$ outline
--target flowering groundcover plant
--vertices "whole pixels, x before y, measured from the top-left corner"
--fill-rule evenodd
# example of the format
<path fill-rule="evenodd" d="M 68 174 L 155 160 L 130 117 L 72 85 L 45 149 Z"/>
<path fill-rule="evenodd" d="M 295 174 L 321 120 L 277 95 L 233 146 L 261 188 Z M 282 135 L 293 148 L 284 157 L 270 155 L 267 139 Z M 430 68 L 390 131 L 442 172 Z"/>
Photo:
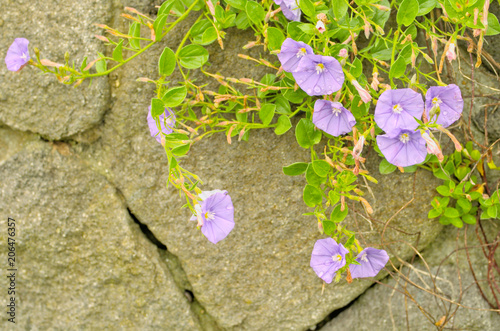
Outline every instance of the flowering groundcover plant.
<path fill-rule="evenodd" d="M 294 176 L 305 174 L 304 203 L 311 208 L 324 239 L 319 239 L 312 250 L 310 267 L 326 283 L 340 280 L 345 272 L 347 281 L 357 278 L 375 277 L 386 265 L 390 258 L 385 250 L 371 247 L 362 248 L 355 232 L 343 226 L 349 210 L 349 203 L 359 203 L 367 215 L 374 211 L 364 196 L 362 182 L 378 181 L 362 167 L 365 159 L 362 155 L 364 148 L 373 148 L 381 155 L 380 174 L 388 174 L 396 170 L 408 173 L 420 168 L 429 170 L 446 182 L 438 192 L 457 201 L 456 207 L 449 207 L 449 200 L 435 198 L 428 218 L 438 218 L 441 223 L 462 227 L 463 223 L 474 224 L 478 215 L 482 218 L 495 218 L 498 214 L 498 191 L 489 196 L 483 194 L 476 171 L 484 172 L 484 165 L 497 170 L 488 153 L 489 145 L 481 153 L 469 142 L 461 144 L 448 128 L 460 123 L 464 104 L 459 86 L 442 81 L 443 61 L 457 61 L 456 39 L 475 44 L 466 32 L 472 29 L 479 46 L 486 36 L 500 33 L 498 20 L 488 14 L 489 2 L 482 0 L 453 9 L 447 2 L 406 0 L 390 3 L 386 0 L 354 1 L 336 0 L 332 1 L 290 0 L 269 1 L 227 0 L 220 2 L 196 0 L 167 0 L 159 8 L 154 18 L 127 7 L 124 17 L 131 22 L 128 32 L 99 24 L 107 36 L 95 36 L 113 49 L 111 58 L 100 53 L 93 57 L 71 62 L 68 55 L 61 64 L 42 58 L 38 49 L 34 49 L 35 58 L 31 59 L 26 38 L 16 38 L 8 50 L 5 60 L 8 70 L 18 71 L 29 64 L 48 74 L 53 74 L 64 84 L 78 86 L 87 80 L 107 75 L 159 43 L 192 12 L 199 12 L 198 17 L 175 50 L 165 47 L 158 61 L 158 77 L 138 77 L 139 82 L 156 84 L 156 94 L 151 100 L 148 113 L 145 117 L 152 137 L 164 148 L 169 171 L 169 182 L 183 194 L 201 233 L 214 245 L 224 239 L 238 225 L 231 198 L 226 190 L 201 191 L 201 178 L 182 167 L 180 163 L 194 143 L 215 133 L 224 132 L 229 144 L 233 139 L 248 140 L 251 130 L 272 128 L 278 136 L 292 129 L 292 117 L 301 117 L 294 129 L 298 145 L 310 151 L 311 162 L 299 162 L 283 167 L 284 174 Z M 234 27 L 254 30 L 256 39 L 243 48 L 259 47 L 268 57 L 256 59 L 244 54 L 239 55 L 270 70 L 261 80 L 227 77 L 208 68 L 209 53 L 205 46 L 216 42 L 223 50 L 225 29 Z M 198 69 L 221 84 L 217 91 L 208 90 L 190 78 L 190 72 Z M 448 135 L 457 150 L 450 156 L 443 155 L 437 133 Z M 422 32 L 430 42 L 431 49 L 419 45 L 417 30 Z M 436 29 L 435 11 L 443 21 L 454 23 L 444 29 Z M 391 13 L 395 14 L 397 28 L 389 29 L 386 24 Z M 169 78 L 176 71 L 184 80 L 178 83 Z M 434 68 L 430 74 L 420 69 L 423 62 Z M 359 49 L 360 35 L 368 40 L 367 46 Z M 481 49 L 478 45 L 476 66 L 481 64 Z"/>

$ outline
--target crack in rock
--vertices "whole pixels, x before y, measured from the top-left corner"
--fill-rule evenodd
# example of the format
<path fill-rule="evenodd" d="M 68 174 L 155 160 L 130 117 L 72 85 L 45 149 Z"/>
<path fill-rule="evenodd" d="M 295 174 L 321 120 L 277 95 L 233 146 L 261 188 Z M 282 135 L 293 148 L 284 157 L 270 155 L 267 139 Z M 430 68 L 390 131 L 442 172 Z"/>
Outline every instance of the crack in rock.
<path fill-rule="evenodd" d="M 190 306 L 193 315 L 199 324 L 200 329 L 207 331 L 218 331 L 223 330 L 217 323 L 214 318 L 207 313 L 205 309 L 196 298 L 193 293 L 193 289 L 191 283 L 190 283 L 178 257 L 168 251 L 167 246 L 160 242 L 151 231 L 146 224 L 141 223 L 138 219 L 132 212 L 128 206 L 127 211 L 132 219 L 138 226 L 147 239 L 157 247 L 162 262 L 167 270 L 172 276 L 176 285 L 186 298 Z"/>

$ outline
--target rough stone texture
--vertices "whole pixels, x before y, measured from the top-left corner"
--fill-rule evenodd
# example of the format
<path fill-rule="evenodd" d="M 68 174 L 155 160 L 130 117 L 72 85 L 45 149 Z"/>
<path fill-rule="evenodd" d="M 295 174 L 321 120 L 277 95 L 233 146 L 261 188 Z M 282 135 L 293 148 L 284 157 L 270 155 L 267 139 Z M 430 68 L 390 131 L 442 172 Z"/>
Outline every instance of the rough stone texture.
<path fill-rule="evenodd" d="M 61 84 L 51 75 L 38 75 L 38 70 L 27 66 L 18 73 L 8 71 L 3 61 L 8 48 L 15 38 L 24 37 L 30 41 L 30 56 L 34 58 L 34 46 L 40 49 L 42 58 L 46 58 L 59 63 L 64 62 L 64 52 L 69 51 L 71 59 L 76 61 L 78 66 L 86 55 L 92 61 L 97 55 L 97 51 L 104 52 L 103 43 L 94 37 L 94 34 L 101 34 L 102 30 L 93 25 L 97 23 L 107 23 L 113 11 L 112 1 L 93 0 L 71 1 L 26 1 L 0 0 L 0 57 L 2 61 L 0 68 L 0 121 L 16 129 L 38 133 L 50 139 L 60 139 L 88 129 L 100 122 L 108 105 L 109 89 L 107 78 L 94 79 L 90 88 L 86 82 L 78 90 Z"/>
<path fill-rule="evenodd" d="M 500 68 L 500 50 L 498 47 L 500 40 L 500 35 L 496 34 L 498 35 L 492 36 L 487 36 L 485 40 L 483 47 L 491 56 L 496 63 L 497 64 L 493 64 L 485 63 L 485 67 L 489 69 L 493 72 L 499 72 Z M 489 12 L 493 14 L 498 18 L 500 17 L 500 4 L 496 1 L 491 1 L 490 3 Z"/>
<path fill-rule="evenodd" d="M 75 150 L 91 167 L 105 176 L 121 190 L 130 209 L 179 259 L 198 301 L 222 328 L 240 330 L 273 330 L 304 329 L 320 321 L 333 310 L 344 306 L 370 286 L 371 281 L 361 281 L 349 286 L 344 282 L 336 286 L 327 286 L 322 296 L 322 283 L 309 266 L 310 253 L 316 239 L 324 237 L 319 234 L 314 218 L 301 215 L 310 211 L 302 201 L 303 177 L 285 177 L 280 170 L 283 165 L 306 160 L 307 152 L 297 146 L 293 132 L 277 138 L 272 131 L 257 131 L 251 133 L 249 142 L 234 142 L 229 146 L 224 136 L 217 135 L 196 145 L 182 164 L 206 181 L 202 189 L 224 188 L 230 192 L 235 206 L 237 226 L 230 236 L 215 246 L 208 242 L 188 219 L 188 211 L 179 209 L 183 203 L 175 191 L 166 189 L 167 175 L 166 157 L 162 148 L 150 135 L 145 120 L 149 98 L 154 92 L 146 85 L 133 82 L 137 76 L 155 76 L 156 63 L 138 63 L 126 72 L 118 72 L 119 88 L 112 90 L 116 100 L 113 108 L 105 116 L 105 125 L 91 135 L 99 135 L 94 144 L 79 144 Z M 427 173 L 418 171 L 416 183 L 417 199 L 391 222 L 386 233 L 385 242 L 396 243 L 387 248 L 406 259 L 412 253 L 402 240 L 415 244 L 419 233 L 421 247 L 433 239 L 441 227 L 437 222 L 426 220 L 428 206 L 437 182 Z M 381 243 L 377 233 L 382 231 L 384 223 L 412 197 L 413 175 L 396 175 L 385 177 L 379 185 L 371 184 L 379 203 L 368 197 L 375 210 L 373 229 L 359 216 L 350 220 L 350 226 L 360 230 L 368 244 Z M 236 36 L 229 34 L 226 51 L 213 52 L 212 60 L 227 63 L 224 68 L 216 69 L 226 76 L 241 77 L 253 72 L 256 76 L 264 72 L 256 72 L 253 63 L 237 59 L 234 55 L 253 36 L 241 33 Z M 369 164 L 369 170 L 378 177 L 378 162 Z M 405 237 L 394 229 L 401 229 L 413 235 Z M 176 34 L 168 41 L 175 45 Z M 258 58 L 257 49 L 251 55 Z"/>
<path fill-rule="evenodd" d="M 480 330 L 489 331 L 497 330 L 500 323 L 500 315 L 496 312 L 487 311 L 491 308 L 482 298 L 471 274 L 464 248 L 464 230 L 460 230 L 460 235 L 457 243 L 457 229 L 449 225 L 435 241 L 421 253 L 431 270 L 431 277 L 422 259 L 414 263 L 411 271 L 406 268 L 402 269 L 402 274 L 409 275 L 410 280 L 419 286 L 442 297 L 459 303 L 463 306 L 456 310 L 457 306 L 409 284 L 405 288 L 409 294 L 426 313 L 427 318 L 411 299 L 404 300 L 405 280 L 401 278 L 396 282 L 396 278 L 383 281 L 384 285 L 376 285 L 368 290 L 348 308 L 323 327 L 320 331 L 337 331 L 349 329 L 362 331 L 403 330 L 437 330 L 434 324 L 446 316 L 445 329 L 464 330 Z M 469 227 L 467 237 L 470 259 L 476 275 L 485 293 L 490 292 L 486 283 L 487 275 L 487 261 L 483 253 L 473 227 Z M 490 221 L 482 222 L 491 243 L 498 231 L 498 226 Z M 433 277 L 438 290 L 433 287 Z M 471 307 L 479 310 L 467 309 Z M 500 254 L 497 253 L 497 262 Z M 488 299 L 492 300 L 491 294 Z M 457 247 L 462 248 L 457 251 Z"/>
<path fill-rule="evenodd" d="M 0 206 L 1 250 L 7 252 L 7 215 L 16 220 L 17 260 L 17 326 L 24 329 L 49 330 L 91 329 L 95 330 L 116 329 L 138 330 L 142 329 L 197 330 L 198 325 L 191 313 L 187 300 L 176 287 L 170 274 L 161 260 L 156 247 L 147 240 L 130 217 L 122 200 L 114 187 L 101 176 L 84 167 L 77 156 L 63 155 L 44 142 L 32 142 L 23 150 L 0 164 Z M 2 329 L 6 329 L 12 325 L 2 318 Z M 1 278 L 2 288 L 7 289 L 6 277 Z M 6 133 L 2 132 L 0 140 L 6 141 Z"/>

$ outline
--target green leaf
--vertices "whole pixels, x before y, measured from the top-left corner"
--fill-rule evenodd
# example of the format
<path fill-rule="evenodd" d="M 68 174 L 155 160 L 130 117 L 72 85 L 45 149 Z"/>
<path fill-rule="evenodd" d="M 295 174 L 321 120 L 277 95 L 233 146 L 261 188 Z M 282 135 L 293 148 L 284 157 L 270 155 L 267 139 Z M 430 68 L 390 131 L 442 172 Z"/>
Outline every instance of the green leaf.
<path fill-rule="evenodd" d="M 351 67 L 349 72 L 356 78 L 358 78 L 362 73 L 363 68 L 362 66 L 362 62 L 358 59 L 360 58 L 356 58 L 352 63 L 353 67 Z"/>
<path fill-rule="evenodd" d="M 316 160 L 312 162 L 312 166 L 314 171 L 318 176 L 322 177 L 326 177 L 331 168 L 330 164 L 327 161 L 323 160 Z"/>
<path fill-rule="evenodd" d="M 140 33 L 141 25 L 137 22 L 135 22 L 130 26 L 129 31 L 129 35 L 135 37 L 135 38 L 139 38 L 140 37 Z M 140 49 L 140 40 L 138 39 L 130 39 L 130 41 L 129 43 L 132 48 L 136 49 Z"/>
<path fill-rule="evenodd" d="M 428 218 L 430 219 L 438 217 L 442 214 L 442 210 L 440 209 L 431 209 L 428 214 Z"/>
<path fill-rule="evenodd" d="M 416 0 L 403 0 L 403 1 L 399 7 L 397 14 L 397 22 L 399 25 L 403 25 L 408 26 L 413 23 L 416 17 L 419 10 L 419 2 Z"/>
<path fill-rule="evenodd" d="M 119 62 L 123 62 L 122 49 L 123 39 L 120 39 L 120 40 L 118 44 L 113 51 L 112 56 L 115 61 Z"/>
<path fill-rule="evenodd" d="M 355 236 L 355 234 L 351 235 L 347 241 L 346 240 L 345 247 L 348 247 L 354 244 Z"/>
<path fill-rule="evenodd" d="M 266 126 L 270 124 L 274 116 L 276 108 L 276 104 L 263 104 L 261 108 L 258 115 L 263 124 Z"/>
<path fill-rule="evenodd" d="M 492 218 L 497 218 L 498 212 L 498 205 L 493 205 L 489 207 L 488 207 L 487 211 L 488 215 Z"/>
<path fill-rule="evenodd" d="M 466 214 L 471 210 L 472 206 L 471 202 L 468 200 L 464 198 L 459 198 L 461 199 L 457 200 L 457 204 L 463 211 Z"/>
<path fill-rule="evenodd" d="M 321 138 L 321 130 L 316 130 L 312 121 L 304 118 L 302 118 L 299 122 L 296 127 L 295 133 L 297 141 L 301 147 L 306 148 L 306 149 L 320 142 Z"/>
<path fill-rule="evenodd" d="M 305 15 L 311 18 L 316 18 L 316 12 L 314 4 L 310 1 L 312 0 L 300 0 L 299 2 L 300 8 Z"/>
<path fill-rule="evenodd" d="M 422 16 L 428 14 L 431 10 L 435 8 L 438 3 L 437 0 L 418 0 L 419 5 L 419 9 L 417 15 L 418 16 Z"/>
<path fill-rule="evenodd" d="M 154 97 L 151 101 L 151 114 L 153 118 L 154 118 L 164 113 L 165 111 L 165 107 L 162 100 L 155 98 Z"/>
<path fill-rule="evenodd" d="M 333 190 L 331 190 L 328 192 L 328 196 L 330 200 L 331 205 L 335 205 L 340 199 L 340 195 Z"/>
<path fill-rule="evenodd" d="M 165 47 L 159 59 L 159 74 L 162 76 L 168 76 L 172 74 L 176 66 L 176 63 L 175 54 L 169 47 Z"/>
<path fill-rule="evenodd" d="M 466 214 L 462 216 L 462 221 L 468 224 L 472 224 L 470 225 L 476 224 L 476 219 L 473 215 L 469 214 Z"/>
<path fill-rule="evenodd" d="M 454 208 L 447 207 L 444 212 L 444 216 L 448 217 L 449 218 L 455 218 L 460 217 L 460 215 L 458 211 Z"/>
<path fill-rule="evenodd" d="M 225 0 L 225 2 L 226 2 L 233 7 L 240 10 L 245 10 L 246 6 L 247 0 Z"/>
<path fill-rule="evenodd" d="M 182 145 L 172 149 L 172 153 L 177 156 L 182 156 L 188 153 L 188 152 L 190 148 L 190 144 L 188 143 L 183 145 Z"/>
<path fill-rule="evenodd" d="M 304 189 L 303 192 L 303 199 L 307 206 L 312 207 L 317 206 L 315 205 L 321 204 L 322 200 L 322 192 L 317 188 L 311 185 L 307 184 Z"/>
<path fill-rule="evenodd" d="M 472 159 L 475 161 L 479 161 L 481 159 L 481 155 L 480 151 L 476 150 L 473 150 L 470 154 Z"/>
<path fill-rule="evenodd" d="M 158 11 L 158 17 L 164 14 L 167 15 L 169 14 L 170 10 L 176 1 L 177 0 L 170 0 L 163 2 L 163 3 L 160 7 Z"/>
<path fill-rule="evenodd" d="M 331 214 L 330 219 L 332 222 L 337 223 L 338 223 L 344 220 L 346 217 L 348 213 L 348 208 L 346 203 L 344 211 L 341 211 L 341 204 L 337 204 L 339 205 L 336 205 Z"/>
<path fill-rule="evenodd" d="M 278 29 L 273 27 L 268 27 L 267 32 L 268 46 L 271 51 L 281 49 L 282 44 L 285 39 L 285 38 L 282 32 Z"/>
<path fill-rule="evenodd" d="M 96 62 L 96 71 L 99 73 L 105 72 L 107 69 L 107 64 L 105 59 L 103 59 Z"/>
<path fill-rule="evenodd" d="M 256 25 L 260 26 L 264 20 L 266 14 L 264 8 L 258 3 L 254 1 L 247 1 L 246 6 L 246 12 L 249 20 Z"/>
<path fill-rule="evenodd" d="M 217 33 L 216 29 L 212 26 L 205 30 L 202 36 L 202 42 L 199 44 L 203 45 L 207 45 L 213 42 L 217 39 Z"/>
<path fill-rule="evenodd" d="M 281 135 L 287 132 L 292 126 L 291 122 L 288 116 L 284 115 L 281 115 L 278 119 L 277 125 L 274 132 L 275 132 L 276 135 Z"/>
<path fill-rule="evenodd" d="M 162 37 L 163 28 L 164 28 L 168 17 L 168 13 L 160 15 L 156 18 L 156 19 L 153 24 L 153 28 L 155 32 L 155 41 L 161 41 Z"/>
<path fill-rule="evenodd" d="M 397 60 L 391 65 L 390 71 L 389 75 L 394 78 L 398 78 L 404 75 L 404 74 L 406 70 L 406 62 L 403 56 L 398 56 Z"/>
<path fill-rule="evenodd" d="M 451 224 L 458 228 L 462 228 L 463 227 L 463 223 L 461 219 L 459 218 L 451 218 L 449 219 Z"/>
<path fill-rule="evenodd" d="M 183 47 L 179 53 L 180 64 L 184 67 L 188 69 L 195 69 L 200 67 L 208 61 L 209 55 L 208 51 L 203 47 L 199 45 L 192 44 L 187 46 Z"/>
<path fill-rule="evenodd" d="M 322 224 L 323 226 L 323 230 L 326 235 L 330 235 L 334 233 L 336 231 L 336 227 L 335 223 L 331 222 L 332 221 L 323 220 Z"/>
<path fill-rule="evenodd" d="M 162 97 L 162 101 L 166 107 L 175 107 L 181 104 L 184 100 L 187 94 L 187 90 L 185 86 L 178 86 L 180 87 L 175 87 L 168 90 L 165 93 Z"/>
<path fill-rule="evenodd" d="M 488 13 L 488 26 L 485 35 L 488 36 L 492 35 L 496 35 L 500 33 L 500 26 L 497 16 L 492 13 Z"/>
<path fill-rule="evenodd" d="M 390 163 L 385 159 L 384 159 L 380 162 L 379 167 L 379 172 L 382 174 L 389 174 L 393 172 L 397 169 L 397 166 L 394 165 Z"/>
<path fill-rule="evenodd" d="M 437 192 L 443 196 L 449 196 L 451 195 L 450 190 L 447 186 L 441 185 L 436 188 Z"/>
<path fill-rule="evenodd" d="M 298 162 L 282 168 L 284 174 L 290 176 L 296 176 L 302 174 L 306 171 L 308 167 L 308 163 L 300 162 Z"/>
<path fill-rule="evenodd" d="M 321 185 L 322 184 L 326 182 L 326 177 L 321 177 L 317 175 L 312 166 L 312 162 L 308 167 L 306 171 L 306 177 L 307 183 L 311 185 L 316 187 L 320 187 Z"/>
<path fill-rule="evenodd" d="M 291 113 L 291 109 L 289 101 L 281 95 L 275 98 L 274 104 L 276 105 L 276 112 L 280 114 L 289 114 Z"/>
<path fill-rule="evenodd" d="M 296 41 L 301 41 L 305 43 L 309 43 L 313 35 L 308 34 L 301 30 L 299 26 L 303 23 L 297 22 L 293 21 L 295 22 L 289 22 L 287 27 L 287 31 L 291 38 Z"/>
<path fill-rule="evenodd" d="M 334 15 L 337 20 L 340 20 L 344 18 L 347 13 L 348 8 L 348 4 L 346 0 L 332 0 L 331 3 L 331 7 L 333 10 Z"/>

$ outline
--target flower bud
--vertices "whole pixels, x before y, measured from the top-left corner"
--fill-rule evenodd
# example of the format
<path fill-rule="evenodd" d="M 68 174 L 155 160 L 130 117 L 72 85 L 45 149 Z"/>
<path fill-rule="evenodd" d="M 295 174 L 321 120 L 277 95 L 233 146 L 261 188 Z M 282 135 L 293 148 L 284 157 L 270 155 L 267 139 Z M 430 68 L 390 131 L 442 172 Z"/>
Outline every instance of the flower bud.
<path fill-rule="evenodd" d="M 359 94 L 363 102 L 366 103 L 370 102 L 372 98 L 369 92 L 367 91 L 366 91 L 355 79 L 351 81 L 351 84 L 355 87 Z"/>
<path fill-rule="evenodd" d="M 316 28 L 321 34 L 325 32 L 326 30 L 324 23 L 320 20 L 319 20 L 316 25 Z"/>
<path fill-rule="evenodd" d="M 427 152 L 431 154 L 436 155 L 439 161 L 442 162 L 444 159 L 441 149 L 439 145 L 435 140 L 431 138 L 427 132 L 422 132 L 421 134 L 427 144 Z"/>
<path fill-rule="evenodd" d="M 455 46 L 455 45 L 452 41 L 449 45 L 448 49 L 446 53 L 446 56 L 449 62 L 450 62 L 456 59 Z"/>

